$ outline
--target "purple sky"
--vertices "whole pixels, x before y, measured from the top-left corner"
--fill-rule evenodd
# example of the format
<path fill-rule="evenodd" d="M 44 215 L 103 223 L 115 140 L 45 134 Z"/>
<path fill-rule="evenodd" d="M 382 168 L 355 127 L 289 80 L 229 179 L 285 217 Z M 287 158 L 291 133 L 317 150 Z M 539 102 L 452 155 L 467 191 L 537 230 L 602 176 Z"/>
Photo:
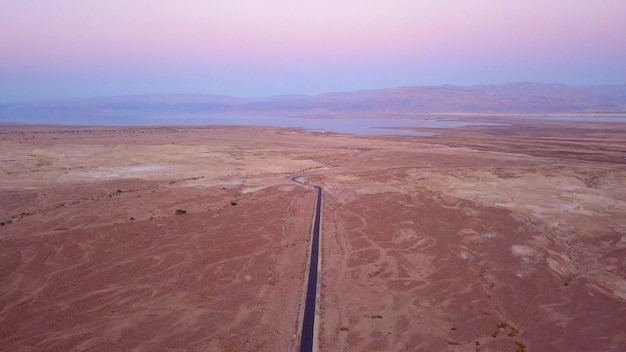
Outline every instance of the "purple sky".
<path fill-rule="evenodd" d="M 286 0 L 167 0 L 0 0 L 0 103 L 56 98 L 139 93 L 204 93 L 240 96 L 261 96 L 296 93 L 311 94 L 326 92 L 402 86 L 451 84 L 466 85 L 527 81 L 578 85 L 626 83 L 626 1 L 622 0 L 329 0 L 306 1 Z"/>

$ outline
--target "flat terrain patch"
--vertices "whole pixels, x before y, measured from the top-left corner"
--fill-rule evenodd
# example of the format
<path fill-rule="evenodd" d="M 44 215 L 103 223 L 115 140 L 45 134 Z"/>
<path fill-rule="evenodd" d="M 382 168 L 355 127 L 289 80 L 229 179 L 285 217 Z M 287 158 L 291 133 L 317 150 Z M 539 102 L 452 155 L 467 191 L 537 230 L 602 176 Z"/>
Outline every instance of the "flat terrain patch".
<path fill-rule="evenodd" d="M 491 119 L 506 125 L 446 129 L 425 137 L 391 136 L 357 136 L 260 127 L 143 127 L 1 126 L 0 131 L 0 313 L 0 351 L 164 350 L 187 351 L 297 351 L 298 347 L 315 190 L 292 183 L 291 176 L 324 187 L 319 351 L 571 351 L 621 351 L 626 349 L 626 185 L 626 126 L 619 124 L 549 122 L 498 118 Z"/>

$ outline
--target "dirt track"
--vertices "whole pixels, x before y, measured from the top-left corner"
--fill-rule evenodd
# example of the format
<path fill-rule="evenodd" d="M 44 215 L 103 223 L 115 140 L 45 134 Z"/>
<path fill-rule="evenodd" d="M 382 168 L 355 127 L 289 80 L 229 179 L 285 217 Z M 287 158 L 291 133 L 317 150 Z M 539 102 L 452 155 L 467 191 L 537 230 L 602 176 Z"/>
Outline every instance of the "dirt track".
<path fill-rule="evenodd" d="M 3 126 L 0 131 L 0 223 L 0 310 L 0 349 L 8 351 L 163 350 L 186 351 L 257 351 L 296 350 L 315 192 L 293 184 L 289 177 L 306 173 L 308 180 L 324 187 L 321 351 L 427 351 L 570 351 L 621 351 L 626 344 L 626 228 L 626 125 L 532 123 L 516 120 L 514 126 L 447 130 L 431 137 L 358 137 L 265 128 L 222 127 L 206 128 L 84 128 Z M 188 214 L 175 215 L 177 208 Z"/>

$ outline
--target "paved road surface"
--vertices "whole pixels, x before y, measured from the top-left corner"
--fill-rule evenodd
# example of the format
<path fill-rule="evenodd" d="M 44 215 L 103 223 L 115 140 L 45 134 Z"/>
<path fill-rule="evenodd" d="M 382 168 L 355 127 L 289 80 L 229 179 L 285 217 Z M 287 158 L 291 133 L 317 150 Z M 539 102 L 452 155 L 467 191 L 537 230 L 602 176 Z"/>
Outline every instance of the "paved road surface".
<path fill-rule="evenodd" d="M 320 238 L 321 211 L 322 197 L 322 189 L 318 186 L 313 186 L 317 191 L 317 198 L 312 237 L 307 290 L 302 328 L 300 352 L 313 352 L 316 344 L 315 337 L 315 316 L 317 296 L 319 256 Z M 291 180 L 304 186 L 305 184 L 297 180 L 299 177 L 295 177 Z"/>

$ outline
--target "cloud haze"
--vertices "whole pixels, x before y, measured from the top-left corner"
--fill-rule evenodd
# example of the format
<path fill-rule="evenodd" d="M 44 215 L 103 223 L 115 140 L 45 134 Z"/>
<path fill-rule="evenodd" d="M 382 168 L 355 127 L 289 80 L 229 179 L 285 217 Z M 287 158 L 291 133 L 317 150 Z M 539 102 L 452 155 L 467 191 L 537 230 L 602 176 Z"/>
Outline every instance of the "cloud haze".
<path fill-rule="evenodd" d="M 193 92 L 251 96 L 294 93 L 312 94 L 330 91 L 414 85 L 458 84 L 463 85 L 525 81 L 577 84 L 626 83 L 626 2 L 619 0 L 580 1 L 572 0 L 537 1 L 467 0 L 415 1 L 303 1 L 269 0 L 244 1 L 140 0 L 129 1 L 5 0 L 0 5 L 0 102 L 66 97 L 140 93 Z"/>

